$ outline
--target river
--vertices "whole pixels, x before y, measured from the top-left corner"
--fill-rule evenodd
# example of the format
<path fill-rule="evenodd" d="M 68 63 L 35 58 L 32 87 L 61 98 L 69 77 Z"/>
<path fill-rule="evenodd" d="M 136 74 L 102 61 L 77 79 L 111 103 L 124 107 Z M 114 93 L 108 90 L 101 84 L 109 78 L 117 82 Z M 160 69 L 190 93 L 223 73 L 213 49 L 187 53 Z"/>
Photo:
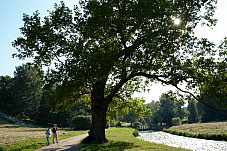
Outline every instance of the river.
<path fill-rule="evenodd" d="M 143 140 L 157 143 L 175 147 L 179 147 L 193 150 L 194 151 L 227 151 L 227 142 L 225 141 L 218 141 L 201 139 L 185 137 L 183 136 L 179 136 L 167 133 L 160 131 L 140 131 L 139 135 L 141 136 L 137 137 Z"/>

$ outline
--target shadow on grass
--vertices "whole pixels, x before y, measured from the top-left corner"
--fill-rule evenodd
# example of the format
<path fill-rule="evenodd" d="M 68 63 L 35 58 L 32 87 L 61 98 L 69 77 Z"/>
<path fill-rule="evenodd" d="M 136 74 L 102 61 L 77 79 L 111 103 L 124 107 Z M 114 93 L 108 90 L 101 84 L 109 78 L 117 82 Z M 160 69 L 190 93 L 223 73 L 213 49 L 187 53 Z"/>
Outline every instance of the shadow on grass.
<path fill-rule="evenodd" d="M 23 126 L 18 125 L 7 125 L 5 126 L 0 126 L 3 128 L 19 128 Z M 5 124 L 0 124 L 3 125 Z"/>
<path fill-rule="evenodd" d="M 83 151 L 93 150 L 106 151 L 116 151 L 120 150 L 131 149 L 137 147 L 137 146 L 133 144 L 135 143 L 131 143 L 122 141 L 116 141 L 118 142 L 112 141 L 108 141 L 108 143 L 98 144 L 91 144 L 81 148 L 80 150 Z"/>

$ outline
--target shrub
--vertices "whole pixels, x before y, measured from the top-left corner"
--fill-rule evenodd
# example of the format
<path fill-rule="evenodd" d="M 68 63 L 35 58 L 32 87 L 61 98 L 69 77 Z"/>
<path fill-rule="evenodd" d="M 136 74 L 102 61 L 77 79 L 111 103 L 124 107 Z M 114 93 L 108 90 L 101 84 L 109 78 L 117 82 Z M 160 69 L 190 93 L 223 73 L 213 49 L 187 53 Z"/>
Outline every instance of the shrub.
<path fill-rule="evenodd" d="M 140 128 L 138 127 L 142 124 L 138 122 L 134 122 L 133 124 L 133 128 L 138 129 Z"/>
<path fill-rule="evenodd" d="M 172 122 L 171 120 L 173 126 L 181 125 L 181 119 L 178 117 L 174 118 L 172 118 Z"/>
<path fill-rule="evenodd" d="M 116 125 L 116 127 L 121 127 L 121 125 L 122 127 L 121 122 L 118 122 Z"/>
<path fill-rule="evenodd" d="M 139 136 L 139 131 L 135 129 L 133 132 L 133 134 L 135 137 Z"/>
<path fill-rule="evenodd" d="M 117 123 L 118 122 L 114 120 L 110 120 L 108 123 L 110 124 L 109 127 L 116 127 Z"/>
<path fill-rule="evenodd" d="M 71 125 L 74 131 L 75 130 L 86 130 L 90 129 L 91 123 L 91 116 L 86 116 L 78 115 L 80 116 L 76 116 L 72 121 L 72 125 Z"/>

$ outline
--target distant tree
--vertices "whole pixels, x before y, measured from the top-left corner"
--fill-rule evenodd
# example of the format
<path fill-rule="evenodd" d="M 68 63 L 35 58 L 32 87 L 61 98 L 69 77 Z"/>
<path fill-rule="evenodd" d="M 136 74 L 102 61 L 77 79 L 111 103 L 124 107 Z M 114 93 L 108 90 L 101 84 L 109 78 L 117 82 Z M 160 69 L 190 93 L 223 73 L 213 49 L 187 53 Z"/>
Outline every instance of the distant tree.
<path fill-rule="evenodd" d="M 39 71 L 34 67 L 30 64 L 29 63 L 27 64 L 23 64 L 22 66 L 16 67 L 16 70 L 14 74 L 13 91 L 13 103 L 14 107 L 13 107 L 15 115 L 22 115 L 34 118 L 37 113 L 40 103 L 42 95 L 42 89 L 43 85 L 42 80 L 43 77 Z"/>
<path fill-rule="evenodd" d="M 42 93 L 42 95 L 41 100 L 39 105 L 38 107 L 38 111 L 35 117 L 35 121 L 39 124 L 44 125 L 52 124 L 53 122 L 52 111 L 51 107 L 48 103 L 47 99 L 46 98 L 46 94 L 44 90 Z"/>
<path fill-rule="evenodd" d="M 134 113 L 130 113 L 132 112 L 129 113 L 123 116 L 124 117 L 120 120 L 123 122 L 124 122 L 130 123 L 131 128 L 132 127 L 134 122 L 135 122 L 139 120 L 134 118 Z"/>
<path fill-rule="evenodd" d="M 216 121 L 227 121 L 227 110 L 223 110 L 221 111 L 216 111 Z"/>
<path fill-rule="evenodd" d="M 12 78 L 9 76 L 0 76 L 0 110 L 4 110 L 5 112 L 9 112 L 10 114 L 10 109 L 12 105 L 12 90 L 13 78 Z"/>
<path fill-rule="evenodd" d="M 162 119 L 157 113 L 160 107 L 160 101 L 153 101 L 145 105 L 147 108 L 151 110 L 152 114 L 151 114 L 146 117 L 146 121 L 150 127 L 155 124 L 157 124 L 162 121 Z"/>
<path fill-rule="evenodd" d="M 90 140 L 101 142 L 105 141 L 106 114 L 110 104 L 120 94 L 124 94 L 127 99 L 126 91 L 136 91 L 140 88 L 146 89 L 147 84 L 157 81 L 179 88 L 178 84 L 186 80 L 190 91 L 196 81 L 198 84 L 202 79 L 203 74 L 198 74 L 203 66 L 195 66 L 198 59 L 201 65 L 214 58 L 212 49 L 215 46 L 206 39 L 198 39 L 194 34 L 193 29 L 201 22 L 209 26 L 213 26 L 217 21 L 212 18 L 215 8 L 216 0 L 200 0 L 172 1 L 162 0 L 158 1 L 140 0 L 136 1 L 116 0 L 93 0 L 85 1 L 80 1 L 81 8 L 75 6 L 73 11 L 66 7 L 63 2 L 59 5 L 55 5 L 55 10 L 43 19 L 40 18 L 38 11 L 31 16 L 24 14 L 23 19 L 25 25 L 21 29 L 23 36 L 14 41 L 12 45 L 17 48 L 19 53 L 14 55 L 22 59 L 33 56 L 35 64 L 41 67 L 55 64 L 55 68 L 49 73 L 46 79 L 50 86 L 60 82 L 65 89 L 63 94 L 67 97 L 70 95 L 76 99 L 79 99 L 81 95 L 90 95 L 91 102 L 92 123 L 89 135 Z M 67 105 L 72 103 L 72 99 L 59 99 L 56 103 L 58 106 Z M 181 18 L 181 23 L 177 26 L 172 19 L 175 17 Z M 147 77 L 145 85 L 140 85 L 142 77 Z"/>
<path fill-rule="evenodd" d="M 197 108 L 197 104 L 195 100 L 193 100 L 189 102 L 188 106 L 188 110 L 190 114 L 188 118 L 188 122 L 191 123 L 198 123 L 199 121 L 198 111 Z"/>
<path fill-rule="evenodd" d="M 72 106 L 66 111 L 70 113 L 70 115 L 72 118 L 78 115 L 85 115 L 83 116 L 91 115 L 90 109 L 87 105 L 83 100 L 79 101 L 75 101 L 77 102 L 73 103 Z"/>
<path fill-rule="evenodd" d="M 112 102 L 111 101 L 110 107 L 107 112 L 107 120 L 115 119 L 120 120 L 127 121 L 131 123 L 131 125 L 135 122 L 150 114 L 150 109 L 146 108 L 144 104 L 145 102 L 145 100 L 141 98 L 135 98 L 129 97 L 128 99 L 124 99 L 120 101 L 117 99 Z"/>
<path fill-rule="evenodd" d="M 206 102 L 208 103 L 205 103 L 209 105 L 207 106 L 198 102 L 197 105 L 198 111 L 200 118 L 201 122 L 210 122 L 215 120 L 216 118 L 216 114 L 217 110 L 214 110 L 217 108 L 211 100 L 207 99 Z"/>
<path fill-rule="evenodd" d="M 173 100 L 167 99 L 169 98 L 161 97 L 160 102 L 160 108 L 158 112 L 158 113 L 162 118 L 162 123 L 167 123 L 165 124 L 171 126 L 172 124 L 172 118 L 176 117 L 175 116 L 174 108 L 174 104 Z"/>
<path fill-rule="evenodd" d="M 182 121 L 182 123 L 184 119 L 185 121 L 186 122 L 190 114 L 187 108 L 187 106 L 185 107 L 183 107 L 183 116 L 184 114 Z"/>
<path fill-rule="evenodd" d="M 174 105 L 175 116 L 180 118 L 182 121 L 187 115 L 187 114 L 184 109 L 184 106 L 185 102 L 181 99 L 179 100 L 175 100 Z"/>

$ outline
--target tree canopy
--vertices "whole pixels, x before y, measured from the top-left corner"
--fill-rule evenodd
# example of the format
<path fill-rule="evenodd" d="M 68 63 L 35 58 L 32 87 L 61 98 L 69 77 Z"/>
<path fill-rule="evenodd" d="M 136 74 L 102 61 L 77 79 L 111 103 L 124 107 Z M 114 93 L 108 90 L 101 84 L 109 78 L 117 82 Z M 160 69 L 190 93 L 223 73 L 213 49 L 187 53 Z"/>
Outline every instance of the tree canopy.
<path fill-rule="evenodd" d="M 146 89 L 146 85 L 151 82 L 159 81 L 165 84 L 172 85 L 181 90 L 177 85 L 183 82 L 187 83 L 188 92 L 195 97 L 199 92 L 206 89 L 212 91 L 208 86 L 201 89 L 204 84 L 206 85 L 206 76 L 210 77 L 212 65 L 217 65 L 215 58 L 214 44 L 205 39 L 200 39 L 195 36 L 193 30 L 197 25 L 202 24 L 210 26 L 215 25 L 216 20 L 212 18 L 216 5 L 216 0 L 156 0 L 152 1 L 144 0 L 89 0 L 87 1 L 80 1 L 80 8 L 76 5 L 72 11 L 62 2 L 58 5 L 56 4 L 54 10 L 49 12 L 49 16 L 41 18 L 38 11 L 34 12 L 32 16 L 25 14 L 23 16 L 24 26 L 20 28 L 21 32 L 23 36 L 18 38 L 13 42 L 13 46 L 17 48 L 18 53 L 13 56 L 23 59 L 27 57 L 34 57 L 34 63 L 39 67 L 50 66 L 52 67 L 46 75 L 46 84 L 50 86 L 60 86 L 64 91 L 64 95 L 68 99 L 59 99 L 55 100 L 59 106 L 67 104 L 79 98 L 83 95 L 89 96 L 91 101 L 92 119 L 92 125 L 88 136 L 92 139 L 101 142 L 105 141 L 105 132 L 106 112 L 110 102 L 116 98 L 124 98 L 117 100 L 122 101 L 133 92 L 142 88 Z M 178 25 L 174 23 L 174 18 L 179 18 L 181 21 Z M 141 84 L 142 77 L 146 77 L 145 84 Z M 194 95 L 190 90 L 195 90 Z"/>

